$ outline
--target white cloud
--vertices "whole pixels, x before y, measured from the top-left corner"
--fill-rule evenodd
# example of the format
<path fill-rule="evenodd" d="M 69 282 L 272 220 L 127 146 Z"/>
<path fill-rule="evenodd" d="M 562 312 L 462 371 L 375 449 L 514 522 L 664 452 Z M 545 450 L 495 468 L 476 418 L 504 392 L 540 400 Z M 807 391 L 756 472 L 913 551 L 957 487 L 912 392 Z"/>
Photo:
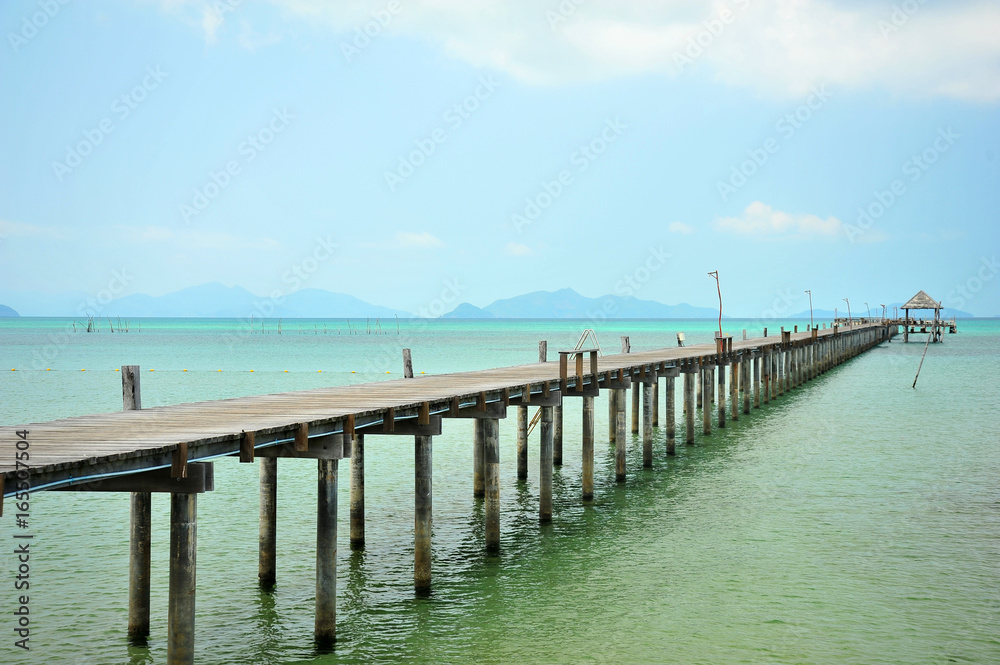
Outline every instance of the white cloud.
<path fill-rule="evenodd" d="M 171 245 L 171 247 L 187 251 L 210 250 L 214 251 L 279 250 L 285 248 L 280 241 L 269 237 L 252 237 L 219 232 L 192 230 L 184 230 L 176 231 L 168 227 L 154 226 L 137 227 L 122 225 L 118 225 L 111 228 L 116 239 L 139 244 Z"/>
<path fill-rule="evenodd" d="M 814 85 L 826 84 L 845 90 L 875 87 L 917 96 L 940 96 L 979 101 L 1000 101 L 1000 8 L 993 2 L 967 1 L 933 5 L 911 0 L 916 9 L 907 15 L 898 5 L 810 0 L 724 0 L 712 3 L 690 0 L 635 0 L 624 3 L 539 3 L 535 0 L 498 2 L 461 0 L 407 0 L 383 33 L 414 35 L 431 41 L 452 56 L 476 65 L 499 69 L 521 80 L 541 84 L 596 80 L 654 72 L 670 76 L 693 73 L 780 97 L 801 97 Z M 327 0 L 271 0 L 293 14 L 327 22 L 337 33 L 352 33 L 385 7 L 384 0 L 332 3 Z M 559 15 L 562 6 L 574 8 Z M 690 57 L 688 66 L 678 56 Z"/>
<path fill-rule="evenodd" d="M 238 38 L 240 45 L 247 50 L 253 52 L 259 48 L 269 46 L 278 43 L 283 40 L 283 35 L 276 33 L 261 34 L 256 32 L 246 20 L 241 21 L 241 31 Z"/>
<path fill-rule="evenodd" d="M 720 230 L 744 235 L 761 237 L 798 236 L 816 236 L 835 237 L 842 231 L 843 225 L 840 220 L 832 216 L 824 219 L 812 214 L 796 214 L 779 211 L 761 202 L 752 202 L 740 217 L 727 217 L 716 220 L 715 227 Z"/>
<path fill-rule="evenodd" d="M 204 31 L 206 43 L 210 44 L 214 44 L 216 40 L 216 33 L 219 27 L 223 24 L 224 20 L 219 9 L 215 6 L 207 5 L 202 8 L 201 26 Z"/>
<path fill-rule="evenodd" d="M 668 227 L 668 231 L 674 233 L 686 234 L 690 234 L 694 233 L 695 229 L 690 225 L 684 223 L 678 222 L 672 222 Z"/>
<path fill-rule="evenodd" d="M 533 253 L 530 247 L 526 245 L 518 243 L 510 242 L 505 246 L 505 251 L 508 255 L 515 256 L 527 256 Z"/>
<path fill-rule="evenodd" d="M 412 248 L 434 248 L 444 246 L 444 243 L 438 238 L 428 232 L 417 233 L 409 232 L 397 232 L 395 236 L 398 246 Z"/>
<path fill-rule="evenodd" d="M 64 231 L 55 227 L 42 227 L 30 224 L 0 220 L 0 238 L 13 237 L 41 237 L 56 240 L 62 240 L 68 237 Z"/>

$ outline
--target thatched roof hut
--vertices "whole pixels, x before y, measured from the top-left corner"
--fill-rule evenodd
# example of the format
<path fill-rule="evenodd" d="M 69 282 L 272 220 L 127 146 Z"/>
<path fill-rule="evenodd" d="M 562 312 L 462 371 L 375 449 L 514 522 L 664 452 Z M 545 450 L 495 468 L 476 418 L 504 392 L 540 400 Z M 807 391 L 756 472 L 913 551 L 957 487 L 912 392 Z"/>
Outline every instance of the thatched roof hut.
<path fill-rule="evenodd" d="M 929 296 L 925 291 L 921 290 L 906 303 L 900 309 L 909 310 L 911 309 L 916 310 L 926 309 L 933 310 L 937 310 L 941 307 L 940 303 Z"/>

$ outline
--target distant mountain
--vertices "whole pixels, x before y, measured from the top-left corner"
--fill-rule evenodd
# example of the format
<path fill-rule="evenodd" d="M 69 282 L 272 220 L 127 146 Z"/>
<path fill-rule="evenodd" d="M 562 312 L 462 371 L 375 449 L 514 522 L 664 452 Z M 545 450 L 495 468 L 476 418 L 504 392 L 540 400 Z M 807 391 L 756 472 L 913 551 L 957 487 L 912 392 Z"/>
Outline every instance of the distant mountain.
<path fill-rule="evenodd" d="M 443 314 L 440 318 L 461 318 L 465 319 L 482 318 L 494 318 L 494 314 L 468 303 L 462 303 L 450 312 Z"/>
<path fill-rule="evenodd" d="M 316 289 L 304 289 L 276 299 L 254 295 L 241 287 L 231 287 L 215 282 L 192 287 L 157 297 L 141 294 L 133 294 L 115 300 L 104 307 L 104 312 L 115 316 L 138 317 L 224 317 L 228 318 L 265 317 L 313 318 L 412 317 L 410 313 L 370 304 L 352 296 Z"/>
<path fill-rule="evenodd" d="M 464 303 L 445 316 L 455 318 L 481 318 L 485 315 L 500 318 L 569 318 L 592 319 L 615 318 L 710 318 L 719 315 L 716 309 L 695 307 L 687 304 L 667 305 L 655 301 L 641 300 L 631 296 L 606 295 L 598 298 L 584 297 L 569 287 L 554 292 L 538 291 L 511 298 L 498 300 L 481 309 Z"/>
<path fill-rule="evenodd" d="M 11 308 L 4 305 L 0 305 L 0 317 L 19 317 L 18 312 Z"/>

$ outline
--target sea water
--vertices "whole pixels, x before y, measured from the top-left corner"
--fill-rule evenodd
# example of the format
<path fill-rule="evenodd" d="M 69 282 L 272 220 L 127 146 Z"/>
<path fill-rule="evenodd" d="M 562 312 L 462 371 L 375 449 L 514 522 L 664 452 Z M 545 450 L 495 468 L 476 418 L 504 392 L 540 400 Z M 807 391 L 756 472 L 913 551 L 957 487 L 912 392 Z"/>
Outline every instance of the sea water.
<path fill-rule="evenodd" d="M 472 420 L 447 420 L 433 443 L 433 591 L 428 598 L 413 594 L 413 446 L 407 437 L 366 438 L 366 549 L 352 553 L 348 540 L 349 461 L 341 461 L 338 573 L 338 642 L 330 654 L 314 650 L 316 463 L 285 459 L 279 464 L 277 588 L 265 594 L 257 586 L 258 469 L 231 458 L 216 460 L 216 491 L 198 496 L 197 663 L 517 662 L 625 663 L 1000 663 L 1000 386 L 1000 321 L 962 319 L 957 333 L 930 347 L 915 390 L 912 386 L 925 336 L 885 343 L 714 432 L 665 455 L 665 428 L 655 429 L 653 469 L 642 469 L 640 439 L 628 439 L 628 480 L 616 484 L 605 393 L 596 404 L 595 501 L 581 503 L 581 400 L 565 400 L 564 464 L 554 472 L 554 520 L 538 524 L 538 433 L 529 442 L 529 479 L 516 480 L 514 420 L 501 421 L 501 552 L 485 554 L 483 502 L 472 497 Z M 89 333 L 68 319 L 0 319 L 0 425 L 15 425 L 121 409 L 120 365 L 140 364 L 143 407 L 400 378 L 402 348 L 412 348 L 415 372 L 440 373 L 535 362 L 538 340 L 548 340 L 549 351 L 573 347 L 584 329 L 594 327 L 605 354 L 620 351 L 620 335 L 629 335 L 633 351 L 673 346 L 682 330 L 690 344 L 710 341 L 717 321 L 440 320 L 424 321 L 288 320 L 251 327 L 243 320 L 143 319 Z M 130 646 L 127 639 L 128 495 L 39 491 L 31 496 L 30 652 L 16 647 L 17 567 L 11 499 L 0 522 L 0 663 L 162 663 L 165 658 L 169 523 L 168 496 L 153 497 L 151 636 L 147 646 Z M 760 335 L 762 322 L 725 319 L 726 333 Z M 807 321 L 769 321 L 770 335 Z"/>

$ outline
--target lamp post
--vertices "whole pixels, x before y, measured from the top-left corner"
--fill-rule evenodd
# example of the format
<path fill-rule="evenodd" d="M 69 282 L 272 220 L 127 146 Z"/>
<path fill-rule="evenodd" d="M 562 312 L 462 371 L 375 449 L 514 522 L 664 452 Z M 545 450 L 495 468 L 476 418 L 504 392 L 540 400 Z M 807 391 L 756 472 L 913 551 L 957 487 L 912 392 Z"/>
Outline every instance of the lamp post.
<path fill-rule="evenodd" d="M 717 288 L 719 300 L 719 339 L 723 336 L 721 323 L 722 311 L 722 307 L 721 288 L 719 282 L 719 275 L 717 269 L 716 271 L 712 271 L 707 274 L 715 279 L 717 283 Z"/>
<path fill-rule="evenodd" d="M 863 303 L 865 304 L 868 312 L 868 318 L 871 319 L 870 307 L 869 306 L 867 302 Z"/>
<path fill-rule="evenodd" d="M 886 317 L 886 305 L 884 304 L 880 304 L 880 305 L 883 309 L 883 317 L 882 315 L 883 323 Z"/>
<path fill-rule="evenodd" d="M 848 324 L 849 328 L 853 326 L 853 322 L 851 313 L 849 299 L 847 298 L 842 299 L 847 303 L 849 315 L 848 320 L 849 318 Z"/>
<path fill-rule="evenodd" d="M 804 290 L 809 295 L 810 311 L 810 331 L 813 327 L 813 309 L 811 297 L 811 290 Z"/>

